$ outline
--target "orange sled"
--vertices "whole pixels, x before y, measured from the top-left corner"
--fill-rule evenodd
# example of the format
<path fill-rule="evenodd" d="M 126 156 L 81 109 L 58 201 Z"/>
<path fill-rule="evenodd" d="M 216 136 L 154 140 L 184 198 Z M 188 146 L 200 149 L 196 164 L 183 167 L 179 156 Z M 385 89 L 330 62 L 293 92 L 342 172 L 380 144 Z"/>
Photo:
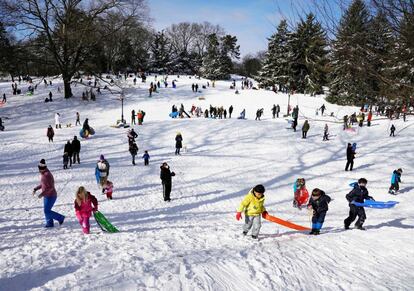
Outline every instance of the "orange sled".
<path fill-rule="evenodd" d="M 310 230 L 310 228 L 298 225 L 285 220 L 281 219 L 277 217 L 272 216 L 268 214 L 266 214 L 264 218 L 265 219 L 272 222 L 282 225 L 289 228 L 301 231 L 306 230 Z"/>

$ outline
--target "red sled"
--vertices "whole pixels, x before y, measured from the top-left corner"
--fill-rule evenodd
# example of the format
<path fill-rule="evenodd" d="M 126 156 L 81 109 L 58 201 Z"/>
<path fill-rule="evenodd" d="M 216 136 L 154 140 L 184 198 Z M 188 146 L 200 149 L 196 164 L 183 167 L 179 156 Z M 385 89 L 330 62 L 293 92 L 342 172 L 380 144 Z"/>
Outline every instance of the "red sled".
<path fill-rule="evenodd" d="M 309 194 L 306 188 L 303 187 L 302 189 L 298 189 L 295 193 L 294 195 L 294 199 L 296 203 L 295 203 L 298 208 L 301 208 L 302 205 L 306 205 L 308 201 L 309 197 Z"/>

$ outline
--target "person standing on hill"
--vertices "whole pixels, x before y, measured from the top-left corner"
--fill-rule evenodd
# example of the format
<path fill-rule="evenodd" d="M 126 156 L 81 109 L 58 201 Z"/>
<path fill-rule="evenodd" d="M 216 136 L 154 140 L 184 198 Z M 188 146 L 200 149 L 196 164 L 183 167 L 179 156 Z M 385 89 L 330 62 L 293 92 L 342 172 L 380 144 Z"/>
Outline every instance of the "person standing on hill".
<path fill-rule="evenodd" d="M 169 165 L 165 162 L 161 165 L 160 170 L 160 178 L 162 182 L 163 190 L 163 195 L 164 201 L 169 202 L 171 201 L 170 196 L 171 191 L 172 187 L 172 177 L 175 176 L 175 173 L 170 171 L 170 169 Z"/>
<path fill-rule="evenodd" d="M 72 165 L 72 157 L 73 151 L 72 146 L 70 141 L 68 140 L 64 147 L 64 153 L 67 153 L 68 154 L 69 164 L 70 168 Z"/>
<path fill-rule="evenodd" d="M 355 155 L 355 151 L 353 149 L 351 143 L 348 143 L 346 155 L 347 157 L 347 161 L 345 169 L 345 171 L 348 171 L 348 167 L 349 168 L 351 172 L 353 169 Z"/>
<path fill-rule="evenodd" d="M 81 148 L 81 144 L 79 140 L 78 141 L 77 136 L 74 136 L 74 138 L 72 142 L 73 160 L 74 165 L 75 164 L 77 160 L 78 164 L 80 164 L 80 160 L 79 155 Z"/>
<path fill-rule="evenodd" d="M 302 128 L 302 138 L 305 139 L 306 139 L 308 130 L 310 129 L 310 126 L 308 120 L 305 120 L 305 121 Z"/>
<path fill-rule="evenodd" d="M 349 229 L 350 224 L 358 217 L 358 219 L 355 224 L 356 229 L 365 230 L 363 224 L 366 219 L 366 214 L 363 206 L 355 206 L 354 202 L 363 203 L 367 200 L 374 200 L 374 198 L 370 196 L 366 187 L 368 181 L 364 178 L 360 178 L 358 181 L 358 185 L 356 185 L 350 193 L 346 195 L 346 198 L 349 203 L 350 210 L 349 211 L 349 215 L 344 221 L 344 226 L 346 230 Z"/>
<path fill-rule="evenodd" d="M 133 141 L 129 143 L 129 151 L 132 157 L 132 163 L 133 165 L 137 164 L 135 162 L 135 156 L 137 155 L 138 151 L 138 147 L 136 143 L 134 142 L 136 141 Z"/>
<path fill-rule="evenodd" d="M 48 140 L 49 142 L 53 142 L 54 132 L 54 131 L 51 125 L 50 124 L 47 130 L 47 134 Z"/>
<path fill-rule="evenodd" d="M 327 141 L 329 140 L 328 136 L 329 136 L 328 130 L 328 126 L 326 123 L 324 129 L 323 141 Z"/>
<path fill-rule="evenodd" d="M 229 117 L 231 120 L 231 116 L 233 112 L 233 107 L 232 104 L 229 108 Z"/>
<path fill-rule="evenodd" d="M 39 172 L 41 177 L 40 185 L 36 186 L 33 190 L 33 194 L 34 196 L 37 190 L 41 189 L 42 192 L 38 195 L 38 198 L 43 198 L 44 209 L 44 213 L 46 222 L 45 228 L 54 227 L 54 220 L 58 221 L 60 225 L 64 222 L 65 216 L 62 215 L 56 212 L 52 211 L 52 209 L 57 198 L 57 194 L 54 183 L 54 178 L 52 174 L 47 167 L 45 159 L 41 159 L 38 165 Z"/>
<path fill-rule="evenodd" d="M 275 119 L 276 113 L 276 105 L 274 104 L 271 110 L 272 112 L 272 118 Z"/>
<path fill-rule="evenodd" d="M 134 108 L 131 112 L 131 125 L 134 124 L 136 124 L 135 117 L 135 111 Z"/>
<path fill-rule="evenodd" d="M 393 123 L 390 129 L 390 138 L 391 136 L 395 137 L 395 132 L 396 128 Z"/>
<path fill-rule="evenodd" d="M 81 125 L 80 120 L 80 116 L 79 112 L 76 112 L 76 119 L 75 126 L 79 125 L 77 124 Z"/>
<path fill-rule="evenodd" d="M 178 132 L 175 138 L 176 144 L 176 148 L 175 155 L 180 155 L 180 151 L 182 147 L 182 143 L 183 139 L 181 134 L 182 133 Z"/>

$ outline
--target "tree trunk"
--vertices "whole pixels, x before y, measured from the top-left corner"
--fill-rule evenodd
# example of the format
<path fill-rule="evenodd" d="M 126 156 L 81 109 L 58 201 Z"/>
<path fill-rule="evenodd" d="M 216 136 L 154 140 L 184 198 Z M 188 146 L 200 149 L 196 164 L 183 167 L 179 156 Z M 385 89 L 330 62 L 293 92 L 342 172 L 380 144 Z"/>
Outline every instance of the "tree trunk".
<path fill-rule="evenodd" d="M 65 99 L 69 98 L 73 96 L 72 94 L 70 80 L 71 80 L 70 76 L 69 78 L 65 78 L 64 76 L 63 80 L 64 84 L 64 95 Z"/>

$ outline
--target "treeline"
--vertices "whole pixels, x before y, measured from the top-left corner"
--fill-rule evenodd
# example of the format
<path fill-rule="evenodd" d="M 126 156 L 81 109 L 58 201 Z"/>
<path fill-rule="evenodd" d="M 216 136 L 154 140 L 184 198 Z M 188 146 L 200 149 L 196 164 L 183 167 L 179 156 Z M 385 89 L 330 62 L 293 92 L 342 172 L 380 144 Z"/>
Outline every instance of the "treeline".
<path fill-rule="evenodd" d="M 0 4 L 0 72 L 12 75 L 62 75 L 65 87 L 65 98 L 72 96 L 70 85 L 72 77 L 81 72 L 95 75 L 105 72 L 115 72 L 124 71 L 166 73 L 198 74 L 211 79 L 227 79 L 233 70 L 233 60 L 239 59 L 239 48 L 236 37 L 226 34 L 223 28 L 208 22 L 196 23 L 185 22 L 173 25 L 161 31 L 154 30 L 149 23 L 149 13 L 144 0 L 112 0 L 90 1 L 40 0 L 20 1 L 2 0 Z"/>
<path fill-rule="evenodd" d="M 278 90 L 310 94 L 328 93 L 327 100 L 334 103 L 359 105 L 367 103 L 389 102 L 393 100 L 403 101 L 414 95 L 414 3 L 389 0 L 374 0 L 371 7 L 361 0 L 353 0 L 342 16 L 330 41 L 325 30 L 315 16 L 311 13 L 299 22 L 294 29 L 289 30 L 286 20 L 281 21 L 275 33 L 270 37 L 262 68 L 259 73 L 259 80 L 262 87 L 271 87 Z M 398 5 L 405 2 L 403 6 Z"/>

